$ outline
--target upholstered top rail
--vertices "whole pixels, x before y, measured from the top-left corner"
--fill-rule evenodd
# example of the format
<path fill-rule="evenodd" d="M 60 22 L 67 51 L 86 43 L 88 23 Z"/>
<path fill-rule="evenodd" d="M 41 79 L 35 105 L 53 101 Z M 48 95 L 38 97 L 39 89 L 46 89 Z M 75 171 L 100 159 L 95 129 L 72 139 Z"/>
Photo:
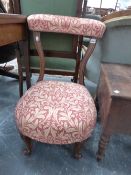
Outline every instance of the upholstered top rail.
<path fill-rule="evenodd" d="M 65 33 L 77 35 L 81 35 L 91 37 L 100 38 L 102 37 L 106 27 L 105 28 L 105 24 L 99 21 L 91 19 L 79 18 L 75 17 L 63 16 L 56 15 L 40 14 L 34 14 L 27 17 L 29 18 L 27 18 L 29 29 L 33 31 L 52 32 Z"/>

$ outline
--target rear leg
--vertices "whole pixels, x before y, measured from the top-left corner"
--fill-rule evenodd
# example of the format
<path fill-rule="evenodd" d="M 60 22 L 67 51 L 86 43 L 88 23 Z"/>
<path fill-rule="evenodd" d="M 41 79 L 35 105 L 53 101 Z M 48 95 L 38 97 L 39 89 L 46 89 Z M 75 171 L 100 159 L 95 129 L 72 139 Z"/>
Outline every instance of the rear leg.
<path fill-rule="evenodd" d="M 24 150 L 24 154 L 27 155 L 31 155 L 32 151 L 32 140 L 28 137 L 21 134 L 20 133 L 21 137 L 25 143 L 26 144 L 26 148 Z"/>

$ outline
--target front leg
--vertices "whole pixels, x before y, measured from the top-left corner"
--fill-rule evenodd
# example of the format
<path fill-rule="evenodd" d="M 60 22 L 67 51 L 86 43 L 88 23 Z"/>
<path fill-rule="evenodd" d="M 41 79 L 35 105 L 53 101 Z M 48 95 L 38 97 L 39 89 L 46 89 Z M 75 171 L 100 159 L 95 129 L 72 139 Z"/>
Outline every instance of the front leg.
<path fill-rule="evenodd" d="M 80 159 L 82 156 L 81 151 L 82 145 L 83 147 L 83 142 L 77 142 L 76 144 L 75 142 L 74 149 L 74 156 L 76 159 Z"/>

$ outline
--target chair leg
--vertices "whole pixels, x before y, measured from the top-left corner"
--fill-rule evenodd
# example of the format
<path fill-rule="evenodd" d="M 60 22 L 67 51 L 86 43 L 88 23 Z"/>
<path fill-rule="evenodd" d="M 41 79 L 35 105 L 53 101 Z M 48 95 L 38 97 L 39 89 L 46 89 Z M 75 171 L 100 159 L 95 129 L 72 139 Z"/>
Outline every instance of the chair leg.
<path fill-rule="evenodd" d="M 74 149 L 74 158 L 79 159 L 82 157 L 81 151 L 82 145 L 83 147 L 83 142 L 77 142 L 76 144 L 75 142 Z"/>
<path fill-rule="evenodd" d="M 28 137 L 21 134 L 20 133 L 21 138 L 22 138 L 26 145 L 26 148 L 24 150 L 24 154 L 27 155 L 31 155 L 32 151 L 32 140 Z"/>

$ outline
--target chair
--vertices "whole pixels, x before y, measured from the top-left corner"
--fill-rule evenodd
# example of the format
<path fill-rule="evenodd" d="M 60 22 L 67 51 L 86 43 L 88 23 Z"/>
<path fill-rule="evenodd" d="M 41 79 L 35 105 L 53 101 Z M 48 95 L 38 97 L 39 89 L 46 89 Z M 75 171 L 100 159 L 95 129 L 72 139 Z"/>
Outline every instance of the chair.
<path fill-rule="evenodd" d="M 60 75 L 73 76 L 73 81 L 77 83 L 79 65 L 80 61 L 80 55 L 82 42 L 82 38 L 79 38 L 79 36 L 73 35 L 67 36 L 69 35 L 63 34 L 50 34 L 46 33 L 46 35 L 42 34 L 44 39 L 44 44 L 46 60 L 46 66 L 45 73 L 50 74 Z M 83 0 L 70 0 L 66 1 L 56 0 L 47 0 L 49 1 L 43 0 L 35 1 L 31 0 L 25 1 L 27 0 L 11 0 L 13 4 L 14 12 L 14 13 L 18 13 L 23 14 L 28 16 L 29 15 L 37 13 L 53 14 L 70 16 L 74 16 L 81 17 L 82 15 L 82 8 Z M 37 56 L 37 52 L 33 43 L 33 37 L 31 33 L 30 36 L 30 71 L 33 72 L 38 72 L 39 70 L 39 64 Z"/>
<path fill-rule="evenodd" d="M 80 63 L 79 72 L 79 84 L 74 83 L 70 82 L 50 81 L 43 81 L 45 64 L 45 52 L 43 52 L 41 36 L 42 33 L 44 33 L 46 37 L 46 32 L 51 33 L 65 33 L 69 35 L 73 34 L 74 35 L 89 36 L 95 38 L 101 38 L 105 30 L 105 26 L 102 22 L 94 20 L 65 16 L 45 14 L 34 14 L 27 17 L 29 30 L 33 33 L 34 41 L 39 57 L 40 63 L 40 72 L 38 82 L 28 90 L 27 90 L 23 96 L 19 101 L 16 107 L 16 121 L 18 129 L 22 137 L 25 142 L 27 147 L 26 154 L 30 154 L 32 150 L 31 139 L 46 143 L 53 144 L 71 144 L 75 143 L 74 152 L 75 159 L 81 157 L 80 149 L 83 141 L 87 139 L 91 134 L 96 122 L 96 111 L 93 99 L 88 91 L 84 86 L 84 72 L 86 63 L 93 51 L 95 46 L 95 40 L 92 40 L 83 58 Z"/>

